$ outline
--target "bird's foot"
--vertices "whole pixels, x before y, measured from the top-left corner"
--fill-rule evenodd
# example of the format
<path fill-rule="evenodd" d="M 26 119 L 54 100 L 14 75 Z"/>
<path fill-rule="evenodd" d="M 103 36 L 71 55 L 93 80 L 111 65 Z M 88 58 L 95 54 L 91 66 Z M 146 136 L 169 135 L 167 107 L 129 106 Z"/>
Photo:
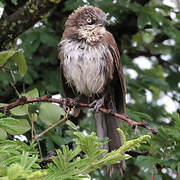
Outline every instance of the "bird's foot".
<path fill-rule="evenodd" d="M 100 109 L 104 104 L 104 95 L 101 99 L 95 100 L 90 104 L 90 107 L 94 110 L 92 111 L 98 112 L 99 111 L 99 107 Z"/>

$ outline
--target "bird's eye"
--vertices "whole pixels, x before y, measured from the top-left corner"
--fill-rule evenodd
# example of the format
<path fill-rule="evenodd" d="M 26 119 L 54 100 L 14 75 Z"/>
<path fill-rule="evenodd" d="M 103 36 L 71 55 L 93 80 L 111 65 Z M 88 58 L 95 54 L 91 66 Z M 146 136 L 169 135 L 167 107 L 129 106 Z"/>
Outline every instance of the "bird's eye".
<path fill-rule="evenodd" d="M 92 22 L 93 22 L 91 18 L 88 18 L 87 21 L 88 24 L 92 24 Z"/>

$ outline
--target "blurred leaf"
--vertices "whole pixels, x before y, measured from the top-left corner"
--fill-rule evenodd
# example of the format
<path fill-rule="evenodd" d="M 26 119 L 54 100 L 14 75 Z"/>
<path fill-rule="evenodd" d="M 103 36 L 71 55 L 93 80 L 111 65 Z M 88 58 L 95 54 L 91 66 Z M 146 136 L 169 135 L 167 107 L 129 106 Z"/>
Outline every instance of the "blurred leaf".
<path fill-rule="evenodd" d="M 65 114 L 64 110 L 60 107 L 54 104 L 50 103 L 41 103 L 39 111 L 39 116 L 42 122 L 46 123 L 45 124 L 50 126 L 51 125 L 58 121 L 61 117 L 62 116 Z"/>
<path fill-rule="evenodd" d="M 147 24 L 151 22 L 150 20 L 150 16 L 147 14 L 143 12 L 142 11 L 138 17 L 138 23 L 137 21 L 138 26 L 140 29 L 144 29 L 144 28 Z"/>
<path fill-rule="evenodd" d="M 0 107 L 3 107 L 7 105 L 8 104 L 2 103 L 0 103 Z"/>
<path fill-rule="evenodd" d="M 7 138 L 7 134 L 5 130 L 2 128 L 0 128 L 0 140 L 5 140 Z"/>
<path fill-rule="evenodd" d="M 58 38 L 54 35 L 53 37 L 51 33 L 46 32 L 42 32 L 40 35 L 40 38 L 41 42 L 42 42 L 48 46 L 55 46 L 53 45 L 58 44 Z"/>
<path fill-rule="evenodd" d="M 16 116 L 23 116 L 28 114 L 28 106 L 30 105 L 26 104 L 25 105 L 19 106 L 16 107 L 10 110 L 11 114 L 15 115 Z"/>
<path fill-rule="evenodd" d="M 66 124 L 74 130 L 77 131 L 77 127 L 76 126 L 72 121 L 68 120 L 67 119 Z"/>
<path fill-rule="evenodd" d="M 142 34 L 144 42 L 147 43 L 151 43 L 153 41 L 154 37 L 154 35 L 152 33 L 148 32 L 143 32 Z"/>
<path fill-rule="evenodd" d="M 17 51 L 1 51 L 0 54 L 0 66 L 2 66 L 13 56 L 14 56 L 15 53 L 17 53 Z"/>
<path fill-rule="evenodd" d="M 1 51 L 0 54 L 0 66 L 2 66 L 10 60 L 10 58 L 17 64 L 19 71 L 19 73 L 23 76 L 24 76 L 27 70 L 27 67 L 24 55 L 20 52 L 19 51 L 15 51 L 11 50 L 13 51 Z"/>
<path fill-rule="evenodd" d="M 11 0 L 11 2 L 15 5 L 17 5 L 18 4 L 18 0 Z"/>
<path fill-rule="evenodd" d="M 134 35 L 132 41 L 136 43 L 137 43 L 138 47 L 139 46 L 143 45 L 143 41 L 142 32 L 138 32 L 138 33 Z"/>
<path fill-rule="evenodd" d="M 145 119 L 151 121 L 153 121 L 153 119 L 150 115 L 140 112 L 135 112 L 135 114 L 139 116 L 141 119 Z"/>
<path fill-rule="evenodd" d="M 3 8 L 4 8 L 4 4 L 1 0 L 0 2 L 0 7 Z"/>
<path fill-rule="evenodd" d="M 139 166 L 143 170 L 150 173 L 151 175 L 151 173 L 156 174 L 157 172 L 156 167 L 155 169 L 154 165 L 156 162 L 156 161 L 153 157 L 143 156 L 138 156 L 135 162 L 135 164 Z M 147 174 L 148 176 L 148 173 Z"/>
<path fill-rule="evenodd" d="M 28 110 L 29 104 L 25 104 L 21 106 L 18 106 L 10 110 L 11 114 L 15 115 L 16 116 L 23 116 L 28 114 Z M 36 88 L 32 90 L 31 90 L 26 93 L 22 93 L 21 95 L 26 97 L 29 98 L 39 97 L 39 94 L 37 89 Z"/>
<path fill-rule="evenodd" d="M 27 69 L 27 67 L 24 55 L 21 53 L 19 52 L 15 54 L 13 58 L 18 67 L 19 71 L 19 72 L 23 77 L 26 73 Z"/>
<path fill-rule="evenodd" d="M 15 119 L 11 118 L 10 120 L 10 117 L 8 121 L 8 118 L 5 123 L 5 126 L 6 124 L 7 128 L 5 128 L 8 133 L 14 135 L 18 135 L 23 134 L 29 130 L 30 130 L 31 127 L 30 126 L 27 120 L 25 119 Z"/>
<path fill-rule="evenodd" d="M 71 0 L 69 0 L 65 2 L 65 6 L 64 10 L 72 10 L 70 11 L 77 9 L 79 7 L 84 5 L 84 1 L 82 0 L 75 0 L 77 1 Z"/>
<path fill-rule="evenodd" d="M 28 93 L 23 93 L 22 96 L 26 96 L 28 98 L 32 98 L 39 97 L 39 93 L 37 88 L 33 89 L 27 92 Z"/>
<path fill-rule="evenodd" d="M 37 120 L 38 116 L 37 113 L 32 113 L 31 116 L 31 121 L 33 121 L 33 122 Z"/>
<path fill-rule="evenodd" d="M 178 162 L 177 165 L 177 171 L 179 175 L 180 173 L 180 162 Z"/>
<path fill-rule="evenodd" d="M 8 170 L 7 175 L 8 175 L 8 179 L 14 180 L 15 179 L 16 179 L 23 174 L 24 170 L 24 169 L 21 165 L 17 164 L 12 164 Z"/>

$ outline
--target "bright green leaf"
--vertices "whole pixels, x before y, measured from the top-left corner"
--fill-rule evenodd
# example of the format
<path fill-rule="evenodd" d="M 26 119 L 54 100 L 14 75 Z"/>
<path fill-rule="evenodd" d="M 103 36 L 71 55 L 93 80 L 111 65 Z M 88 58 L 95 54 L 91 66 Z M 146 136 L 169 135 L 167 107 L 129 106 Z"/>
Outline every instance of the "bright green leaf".
<path fill-rule="evenodd" d="M 68 120 L 67 119 L 66 124 L 72 128 L 72 129 L 77 131 L 77 127 L 72 121 Z"/>
<path fill-rule="evenodd" d="M 14 60 L 18 67 L 19 71 L 19 73 L 22 75 L 20 76 L 24 76 L 26 74 L 27 68 L 27 67 L 24 55 L 21 53 L 19 52 L 15 54 L 13 58 L 14 58 Z"/>
<path fill-rule="evenodd" d="M 0 66 L 2 66 L 13 56 L 14 56 L 15 53 L 17 53 L 17 51 L 1 51 L 0 54 Z"/>
<path fill-rule="evenodd" d="M 1 51 L 0 54 L 0 66 L 2 66 L 10 60 L 10 58 L 17 64 L 19 71 L 19 73 L 23 76 L 24 76 L 27 70 L 27 67 L 24 55 L 21 52 L 12 50 L 10 51 Z"/>
<path fill-rule="evenodd" d="M 39 97 L 39 94 L 38 89 L 34 88 L 36 89 L 33 89 L 27 92 L 28 93 L 23 93 L 22 96 L 27 96 L 25 97 L 30 98 Z"/>
<path fill-rule="evenodd" d="M 42 122 L 43 121 L 45 124 L 50 125 L 51 125 L 56 122 L 60 119 L 61 115 L 64 115 L 64 110 L 60 107 L 54 104 L 50 103 L 43 103 L 40 105 L 39 116 Z"/>
<path fill-rule="evenodd" d="M 0 103 L 0 107 L 3 107 L 7 105 L 8 104 L 2 103 Z"/>
<path fill-rule="evenodd" d="M 25 105 L 19 106 L 16 107 L 10 110 L 11 114 L 15 115 L 16 116 L 22 116 L 27 115 L 28 111 L 28 106 L 30 105 L 26 104 Z"/>
<path fill-rule="evenodd" d="M 24 171 L 24 169 L 21 165 L 17 164 L 12 164 L 8 169 L 7 176 L 8 174 L 9 180 L 13 180 L 19 177 Z"/>
<path fill-rule="evenodd" d="M 0 140 L 5 140 L 7 138 L 7 134 L 5 130 L 2 128 L 0 128 Z"/>
<path fill-rule="evenodd" d="M 26 132 L 31 128 L 27 120 L 25 119 L 18 119 L 18 121 L 15 121 L 16 119 L 13 121 L 14 120 L 10 121 L 9 120 L 6 124 L 11 128 L 10 130 L 8 127 L 6 130 L 9 134 L 16 135 L 24 134 Z M 12 129 L 16 130 L 15 131 L 11 130 Z"/>

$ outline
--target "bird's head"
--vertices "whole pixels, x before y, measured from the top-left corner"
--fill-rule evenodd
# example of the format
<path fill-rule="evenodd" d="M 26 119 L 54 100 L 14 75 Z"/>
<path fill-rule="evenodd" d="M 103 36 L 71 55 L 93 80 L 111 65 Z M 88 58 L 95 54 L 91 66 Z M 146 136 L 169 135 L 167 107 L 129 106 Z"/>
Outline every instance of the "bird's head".
<path fill-rule="evenodd" d="M 107 22 L 106 18 L 106 14 L 100 9 L 96 7 L 90 6 L 85 6 L 80 8 L 79 8 L 72 13 L 68 18 L 65 24 L 65 32 L 63 36 L 65 38 L 69 38 L 73 39 L 84 40 L 89 43 L 92 44 L 99 42 L 99 41 L 103 35 L 106 31 L 105 29 L 105 25 Z"/>
<path fill-rule="evenodd" d="M 66 22 L 65 26 L 83 28 L 81 27 L 98 26 L 104 26 L 107 22 L 106 18 L 106 14 L 100 9 L 96 7 L 90 6 L 83 6 L 85 7 L 81 7 L 76 10 L 69 16 L 67 21 Z"/>

